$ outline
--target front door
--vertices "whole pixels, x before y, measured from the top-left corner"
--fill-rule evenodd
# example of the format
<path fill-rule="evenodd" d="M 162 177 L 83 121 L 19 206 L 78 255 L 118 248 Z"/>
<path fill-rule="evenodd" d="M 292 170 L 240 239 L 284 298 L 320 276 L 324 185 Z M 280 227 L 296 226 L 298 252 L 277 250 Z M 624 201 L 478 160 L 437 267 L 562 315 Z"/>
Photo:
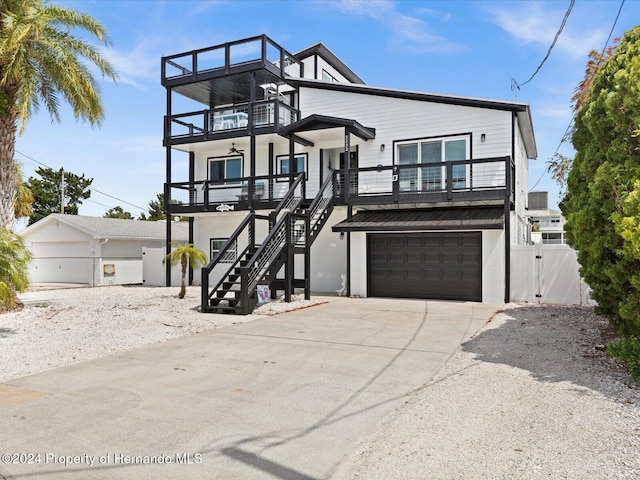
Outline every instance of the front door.
<path fill-rule="evenodd" d="M 358 169 L 358 156 L 357 151 L 351 151 L 350 156 L 349 169 L 354 170 L 349 174 L 350 180 L 349 189 L 350 195 L 357 195 L 358 191 L 358 174 L 356 170 Z M 338 177 L 338 192 L 340 196 L 343 195 L 344 189 L 344 174 L 340 174 Z M 345 152 L 341 152 L 340 156 L 339 168 L 341 172 L 345 167 Z"/>

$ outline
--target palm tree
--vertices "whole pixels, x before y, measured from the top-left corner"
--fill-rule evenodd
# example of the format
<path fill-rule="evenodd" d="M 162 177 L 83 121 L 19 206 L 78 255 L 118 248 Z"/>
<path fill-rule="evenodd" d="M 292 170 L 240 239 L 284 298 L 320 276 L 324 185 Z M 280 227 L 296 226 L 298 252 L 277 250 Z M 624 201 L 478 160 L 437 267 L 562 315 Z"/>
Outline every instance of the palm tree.
<path fill-rule="evenodd" d="M 30 217 L 33 210 L 33 204 L 35 200 L 33 193 L 29 187 L 24 181 L 20 164 L 15 163 L 16 181 L 17 181 L 16 190 L 16 195 L 14 207 L 14 214 L 16 219 Z"/>
<path fill-rule="evenodd" d="M 15 140 L 18 132 L 18 121 L 22 134 L 30 117 L 44 104 L 53 120 L 59 121 L 60 95 L 72 107 L 76 118 L 99 126 L 104 118 L 104 111 L 98 85 L 85 62 L 95 65 L 104 77 L 116 80 L 116 74 L 110 63 L 104 60 L 95 46 L 69 33 L 74 28 L 89 32 L 101 43 L 108 45 L 109 41 L 104 27 L 90 16 L 67 8 L 45 4 L 43 0 L 0 0 L 0 226 L 11 229 L 15 218 L 14 213 L 17 185 L 14 163 Z"/>
<path fill-rule="evenodd" d="M 5 228 L 0 227 L 0 302 L 5 309 L 9 309 L 13 308 L 17 305 L 22 306 L 21 302 L 17 299 L 16 292 L 22 292 L 29 286 L 29 279 L 27 270 L 31 255 L 25 246 L 22 237 Z"/>
<path fill-rule="evenodd" d="M 202 251 L 198 249 L 191 243 L 180 244 L 179 242 L 171 242 L 172 245 L 176 247 L 172 252 L 164 257 L 162 261 L 166 263 L 168 260 L 173 267 L 180 262 L 182 268 L 181 287 L 178 298 L 183 299 L 186 293 L 186 282 L 187 264 L 193 269 L 206 265 L 208 261 L 206 254 Z"/>

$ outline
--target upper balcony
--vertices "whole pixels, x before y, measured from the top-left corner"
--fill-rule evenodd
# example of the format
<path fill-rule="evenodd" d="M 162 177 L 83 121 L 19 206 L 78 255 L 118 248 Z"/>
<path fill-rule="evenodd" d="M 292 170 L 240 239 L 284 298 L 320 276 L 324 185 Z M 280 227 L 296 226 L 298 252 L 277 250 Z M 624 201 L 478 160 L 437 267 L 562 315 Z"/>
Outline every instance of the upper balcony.
<path fill-rule="evenodd" d="M 283 101 L 276 99 L 266 99 L 253 102 L 245 102 L 232 105 L 173 115 L 165 117 L 165 145 L 175 145 L 195 142 L 224 139 L 247 135 L 252 132 L 257 134 L 277 132 L 278 129 L 296 122 L 299 117 L 299 111 Z"/>
<path fill-rule="evenodd" d="M 165 145 L 174 145 L 235 137 L 255 133 L 271 133 L 298 120 L 299 112 L 294 105 L 296 88 L 288 83 L 289 79 L 303 76 L 303 64 L 292 55 L 266 36 L 264 35 L 162 58 L 162 83 L 167 89 L 206 107 L 202 110 L 174 113 L 170 95 L 168 101 L 164 135 Z"/>

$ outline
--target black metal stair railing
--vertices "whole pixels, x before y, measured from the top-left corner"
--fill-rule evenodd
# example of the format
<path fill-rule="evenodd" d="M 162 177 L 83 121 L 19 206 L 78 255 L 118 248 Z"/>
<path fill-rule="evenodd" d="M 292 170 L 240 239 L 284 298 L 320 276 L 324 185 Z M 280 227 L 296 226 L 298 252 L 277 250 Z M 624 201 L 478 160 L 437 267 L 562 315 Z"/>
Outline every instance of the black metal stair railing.
<path fill-rule="evenodd" d="M 320 188 L 317 194 L 306 213 L 309 220 L 309 249 L 328 220 L 330 215 L 333 210 L 335 197 L 335 175 L 329 175 Z"/>
<path fill-rule="evenodd" d="M 215 256 L 210 260 L 209 264 L 201 269 L 201 311 L 210 311 L 212 307 L 216 307 L 219 305 L 211 305 L 211 298 L 218 292 L 224 281 L 228 280 L 233 271 L 237 268 L 242 259 L 244 258 L 255 249 L 255 213 L 249 213 L 243 221 L 237 228 L 225 244 Z M 224 298 L 227 295 L 223 295 L 220 299 Z"/>
<path fill-rule="evenodd" d="M 239 268 L 241 283 L 241 288 L 240 313 L 247 314 L 251 312 L 257 301 L 256 296 L 257 285 L 270 273 L 275 274 L 272 270 L 279 261 L 284 251 L 288 244 L 288 229 L 290 222 L 290 214 L 284 214 L 272 229 L 266 239 L 251 258 L 247 261 L 246 265 Z"/>
<path fill-rule="evenodd" d="M 270 215 L 273 221 L 274 226 L 282 212 L 293 212 L 297 210 L 305 197 L 305 181 L 304 183 L 305 174 L 301 172 L 295 180 L 276 208 Z"/>
<path fill-rule="evenodd" d="M 290 229 L 291 219 L 290 215 L 297 210 L 305 195 L 304 172 L 294 181 L 276 209 L 267 218 L 250 212 L 221 249 L 206 267 L 202 267 L 201 310 L 206 312 L 217 311 L 229 311 L 247 314 L 254 308 L 257 284 L 271 272 L 275 275 L 276 265 L 284 248 L 290 240 L 286 234 Z M 256 220 L 269 220 L 269 233 L 260 246 L 256 244 Z"/>

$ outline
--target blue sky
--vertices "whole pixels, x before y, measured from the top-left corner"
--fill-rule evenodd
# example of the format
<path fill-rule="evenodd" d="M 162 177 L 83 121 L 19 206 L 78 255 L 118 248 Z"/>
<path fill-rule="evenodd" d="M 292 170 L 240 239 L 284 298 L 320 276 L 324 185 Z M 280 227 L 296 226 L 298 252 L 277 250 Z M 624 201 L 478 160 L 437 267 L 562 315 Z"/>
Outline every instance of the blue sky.
<path fill-rule="evenodd" d="M 22 163 L 26 177 L 33 175 L 38 163 L 94 178 L 92 196 L 79 207 L 82 215 L 103 216 L 110 207 L 119 205 L 137 217 L 164 187 L 165 156 L 161 137 L 166 94 L 160 83 L 160 57 L 265 33 L 292 53 L 321 40 L 370 85 L 467 96 L 527 102 L 531 107 L 539 157 L 530 163 L 530 188 L 548 191 L 552 208 L 559 200 L 558 187 L 545 170 L 571 120 L 570 97 L 583 76 L 590 49 L 602 50 L 621 4 L 618 0 L 599 1 L 577 0 L 554 50 L 535 78 L 520 89 L 512 90 L 512 78 L 523 84 L 543 60 L 569 6 L 570 1 L 415 1 L 369 0 L 261 1 L 239 0 L 222 1 L 154 0 L 62 0 L 54 2 L 92 15 L 108 29 L 113 44 L 101 49 L 119 73 L 119 82 L 100 81 L 107 116 L 101 129 L 75 122 L 71 111 L 64 105 L 61 124 L 53 123 L 44 109 L 34 116 L 16 145 L 16 159 Z M 627 0 L 612 37 L 619 36 L 640 21 L 640 0 Z M 573 152 L 567 143 L 559 148 L 565 155 Z"/>

